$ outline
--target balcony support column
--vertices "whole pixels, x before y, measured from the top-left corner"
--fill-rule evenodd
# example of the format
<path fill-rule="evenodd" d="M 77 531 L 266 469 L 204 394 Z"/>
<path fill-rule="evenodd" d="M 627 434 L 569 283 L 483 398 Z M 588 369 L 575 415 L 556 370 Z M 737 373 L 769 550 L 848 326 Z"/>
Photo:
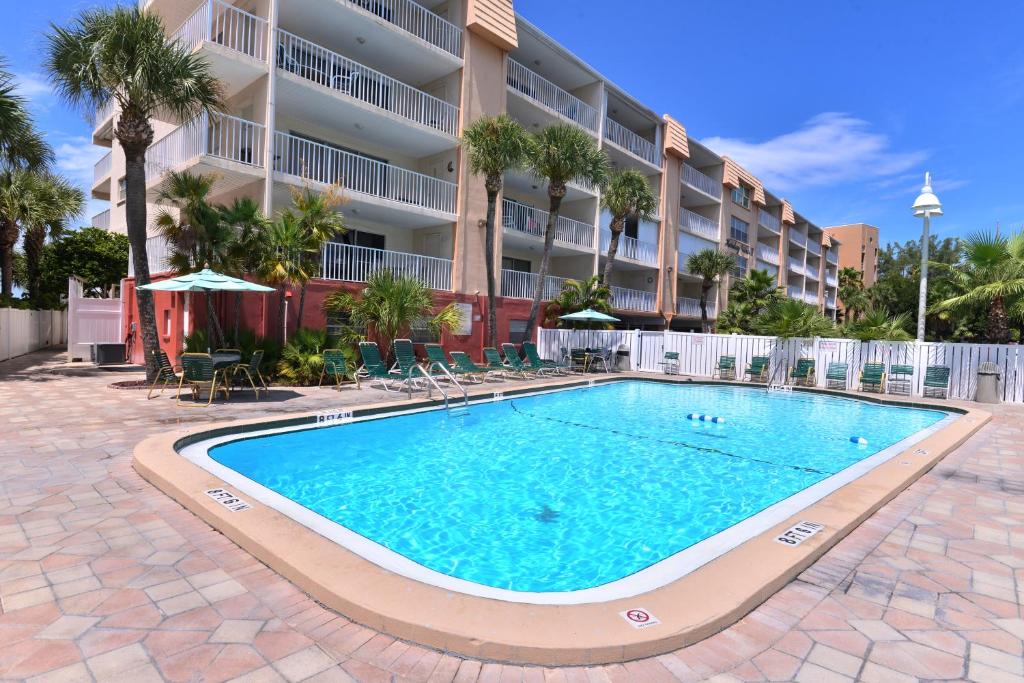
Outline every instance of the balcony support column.
<path fill-rule="evenodd" d="M 658 287 L 658 311 L 666 318 L 666 326 L 670 327 L 672 319 L 676 313 L 676 301 L 678 293 L 678 250 L 681 225 L 681 158 L 666 148 L 664 156 L 660 197 L 661 233 L 660 237 L 661 253 L 661 280 Z"/>
<path fill-rule="evenodd" d="M 274 160 L 274 146 L 276 126 L 276 80 L 275 63 L 277 52 L 275 39 L 277 32 L 280 0 L 269 0 L 268 7 L 268 19 L 266 23 L 267 67 L 267 100 L 265 112 L 264 155 L 265 178 L 263 202 L 263 209 L 266 216 L 271 216 L 273 212 L 273 184 Z"/>

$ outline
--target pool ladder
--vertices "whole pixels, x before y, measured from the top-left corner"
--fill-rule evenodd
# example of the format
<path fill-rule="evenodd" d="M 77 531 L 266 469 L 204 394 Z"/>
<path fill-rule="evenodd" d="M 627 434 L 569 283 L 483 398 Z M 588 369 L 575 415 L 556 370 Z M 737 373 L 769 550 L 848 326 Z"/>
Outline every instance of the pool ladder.
<path fill-rule="evenodd" d="M 428 398 L 432 398 L 432 391 L 431 387 L 435 388 L 443 396 L 445 409 L 450 410 L 449 394 L 438 383 L 428 370 L 419 365 L 414 366 L 427 381 Z M 435 364 L 430 367 L 432 368 L 436 366 L 446 376 L 450 383 L 459 389 L 462 394 L 463 400 L 462 411 L 468 410 L 468 395 L 465 389 L 443 365 Z M 412 389 L 409 385 L 409 395 L 411 400 L 412 393 Z"/>

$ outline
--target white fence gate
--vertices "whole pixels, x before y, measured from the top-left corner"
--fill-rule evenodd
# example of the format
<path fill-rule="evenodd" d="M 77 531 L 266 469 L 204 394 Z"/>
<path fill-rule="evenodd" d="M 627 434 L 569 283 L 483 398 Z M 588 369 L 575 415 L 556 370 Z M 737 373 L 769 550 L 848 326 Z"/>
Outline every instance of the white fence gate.
<path fill-rule="evenodd" d="M 69 293 L 67 315 L 67 338 L 68 360 L 88 360 L 90 356 L 90 346 L 95 343 L 122 343 L 122 303 L 120 299 L 83 298 L 81 284 L 73 278 L 69 280 Z"/>
<path fill-rule="evenodd" d="M 40 310 L 28 310 L 4 308 L 0 310 L 0 361 L 7 360 L 40 349 L 62 345 L 66 340 L 66 313 L 62 311 Z"/>

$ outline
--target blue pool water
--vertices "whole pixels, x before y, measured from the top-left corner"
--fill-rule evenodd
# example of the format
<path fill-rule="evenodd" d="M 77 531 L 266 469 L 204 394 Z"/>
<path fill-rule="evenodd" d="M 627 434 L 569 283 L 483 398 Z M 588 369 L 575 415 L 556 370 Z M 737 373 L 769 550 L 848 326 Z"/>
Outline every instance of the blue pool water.
<path fill-rule="evenodd" d="M 260 484 L 430 569 L 483 585 L 519 591 L 556 592 L 590 588 L 620 579 L 674 554 L 943 419 L 944 412 L 891 407 L 815 394 L 767 394 L 763 389 L 625 381 L 596 387 L 475 405 L 462 417 L 435 411 L 234 441 L 211 449 L 210 457 Z M 693 411 L 727 418 L 723 425 L 685 419 Z M 868 438 L 867 446 L 850 443 L 852 434 Z"/>

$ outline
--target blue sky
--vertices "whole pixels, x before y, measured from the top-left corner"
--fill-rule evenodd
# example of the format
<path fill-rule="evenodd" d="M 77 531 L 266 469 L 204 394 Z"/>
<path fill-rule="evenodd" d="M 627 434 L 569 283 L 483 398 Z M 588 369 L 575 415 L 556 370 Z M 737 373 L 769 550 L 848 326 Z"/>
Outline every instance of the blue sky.
<path fill-rule="evenodd" d="M 909 210 L 926 170 L 931 170 L 946 214 L 931 225 L 941 235 L 965 235 L 980 229 L 1020 229 L 1024 222 L 1024 200 L 1020 170 L 1024 158 L 1024 46 L 1017 29 L 1024 24 L 1024 2 L 965 3 L 956 1 L 744 2 L 645 0 L 624 4 L 607 0 L 514 0 L 518 11 L 658 113 L 668 112 L 683 122 L 691 135 L 741 162 L 818 225 L 862 221 L 880 226 L 883 241 L 913 239 L 921 229 Z M 20 5 L 0 26 L 0 50 L 22 82 L 37 117 L 57 151 L 59 169 L 88 188 L 94 163 L 105 151 L 89 145 L 89 127 L 81 116 L 55 100 L 39 71 L 45 31 L 50 21 L 63 22 L 93 1 L 51 0 Z M 94 201 L 87 215 L 105 207 Z"/>

